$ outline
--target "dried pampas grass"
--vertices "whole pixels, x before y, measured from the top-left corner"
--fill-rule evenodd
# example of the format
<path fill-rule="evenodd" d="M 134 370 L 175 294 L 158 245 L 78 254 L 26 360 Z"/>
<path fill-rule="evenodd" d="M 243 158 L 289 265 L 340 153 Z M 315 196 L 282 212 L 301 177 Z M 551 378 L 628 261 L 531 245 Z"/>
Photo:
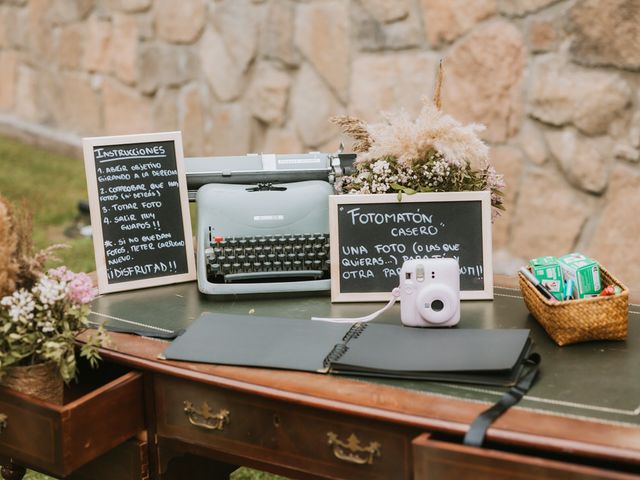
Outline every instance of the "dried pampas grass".
<path fill-rule="evenodd" d="M 17 238 L 13 225 L 11 205 L 2 197 L 0 197 L 0 298 L 10 294 L 14 291 L 16 284 L 16 278 L 19 267 L 16 260 Z"/>
<path fill-rule="evenodd" d="M 330 122 L 340 127 L 344 133 L 355 140 L 352 148 L 355 153 L 362 153 L 367 151 L 371 148 L 372 140 L 367 129 L 366 123 L 356 117 L 348 116 L 334 116 L 329 119 Z"/>
<path fill-rule="evenodd" d="M 67 245 L 57 244 L 36 252 L 32 240 L 32 231 L 33 221 L 31 212 L 24 204 L 19 208 L 14 208 L 7 199 L 0 197 L 0 298 L 11 293 L 15 290 L 23 288 L 29 290 L 35 285 L 45 269 L 45 263 L 49 260 L 58 260 L 54 255 L 55 251 Z"/>
<path fill-rule="evenodd" d="M 477 124 L 464 125 L 439 109 L 427 98 L 423 98 L 423 105 L 418 117 L 413 121 L 405 111 L 385 115 L 385 122 L 368 125 L 368 130 L 372 141 L 369 149 L 358 158 L 359 162 L 367 162 L 377 158 L 394 157 L 400 163 L 407 166 L 423 161 L 432 150 L 438 151 L 449 164 L 463 166 L 466 162 L 481 169 L 489 164 L 489 149 L 478 135 L 485 127 Z"/>

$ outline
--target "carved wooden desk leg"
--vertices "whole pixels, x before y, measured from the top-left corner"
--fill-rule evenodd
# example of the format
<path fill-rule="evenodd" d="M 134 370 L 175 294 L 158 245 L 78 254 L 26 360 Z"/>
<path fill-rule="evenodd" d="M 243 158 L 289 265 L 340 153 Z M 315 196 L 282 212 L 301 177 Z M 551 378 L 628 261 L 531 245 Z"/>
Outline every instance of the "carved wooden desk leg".
<path fill-rule="evenodd" d="M 26 468 L 15 464 L 12 462 L 7 463 L 9 464 L 2 465 L 0 469 L 0 473 L 4 480 L 21 480 L 24 476 L 26 472 Z"/>

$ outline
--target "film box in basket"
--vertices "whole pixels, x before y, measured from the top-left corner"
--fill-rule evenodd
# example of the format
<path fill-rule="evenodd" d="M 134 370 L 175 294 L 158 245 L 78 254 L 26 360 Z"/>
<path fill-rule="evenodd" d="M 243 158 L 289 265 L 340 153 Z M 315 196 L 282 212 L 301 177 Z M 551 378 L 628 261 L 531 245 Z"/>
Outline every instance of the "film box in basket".
<path fill-rule="evenodd" d="M 552 294 L 557 300 L 563 300 L 563 279 L 561 267 L 558 259 L 554 256 L 545 256 L 532 259 L 529 262 L 534 275 Z"/>
<path fill-rule="evenodd" d="M 599 264 L 595 260 L 591 259 L 580 253 L 576 252 L 559 257 L 558 259 L 562 272 L 564 280 L 573 279 L 575 298 L 580 299 L 596 296 L 602 291 L 602 285 Z"/>

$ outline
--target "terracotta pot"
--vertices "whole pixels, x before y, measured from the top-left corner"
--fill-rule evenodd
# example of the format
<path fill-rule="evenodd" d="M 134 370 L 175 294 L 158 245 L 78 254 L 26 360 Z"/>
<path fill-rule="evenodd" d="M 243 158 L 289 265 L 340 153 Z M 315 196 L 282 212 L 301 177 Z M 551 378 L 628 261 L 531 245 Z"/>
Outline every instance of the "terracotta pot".
<path fill-rule="evenodd" d="M 64 382 L 58 371 L 57 365 L 53 362 L 47 362 L 28 366 L 15 366 L 4 368 L 4 375 L 0 381 L 0 385 L 4 386 L 28 395 L 59 405 L 63 404 L 63 392 Z"/>

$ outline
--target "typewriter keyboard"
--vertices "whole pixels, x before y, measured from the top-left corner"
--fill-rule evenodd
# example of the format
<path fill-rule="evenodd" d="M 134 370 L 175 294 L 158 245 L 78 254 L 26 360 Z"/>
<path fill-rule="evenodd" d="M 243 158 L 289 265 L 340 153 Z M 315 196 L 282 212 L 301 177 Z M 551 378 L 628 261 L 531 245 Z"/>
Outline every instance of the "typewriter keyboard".
<path fill-rule="evenodd" d="M 268 282 L 277 282 L 328 279 L 330 274 L 329 261 L 329 234 L 311 234 L 229 237 L 211 236 L 209 246 L 205 251 L 208 281 L 213 283 Z"/>

